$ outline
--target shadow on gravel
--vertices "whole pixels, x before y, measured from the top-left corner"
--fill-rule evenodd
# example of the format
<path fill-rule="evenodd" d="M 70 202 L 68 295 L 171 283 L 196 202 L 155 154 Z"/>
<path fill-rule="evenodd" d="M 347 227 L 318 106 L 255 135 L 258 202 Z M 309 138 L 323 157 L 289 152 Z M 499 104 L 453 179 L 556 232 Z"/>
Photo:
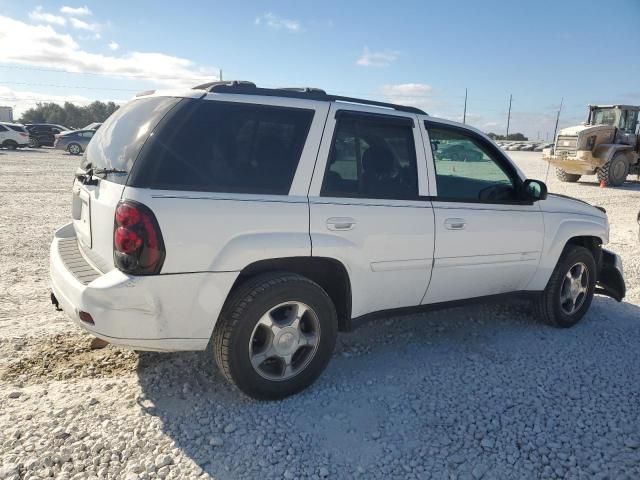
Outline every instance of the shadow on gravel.
<path fill-rule="evenodd" d="M 524 478 L 557 477 L 586 478 L 592 476 L 593 458 L 598 459 L 598 472 L 624 472 L 636 478 L 640 475 L 640 444 L 634 436 L 640 429 L 640 411 L 635 393 L 629 396 L 629 385 L 640 385 L 639 353 L 640 308 L 597 296 L 588 315 L 574 328 L 565 330 L 546 327 L 533 319 L 525 303 L 458 308 L 399 318 L 380 319 L 339 337 L 336 353 L 325 374 L 307 391 L 279 402 L 257 402 L 246 398 L 227 383 L 211 360 L 204 353 L 140 354 L 138 373 L 143 395 L 140 404 L 162 422 L 163 430 L 196 464 L 217 479 L 248 478 L 426 478 Z M 605 441 L 617 455 L 616 459 L 603 456 L 601 444 Z M 563 458 L 549 471 L 549 458 L 558 459 L 551 449 Z"/>
<path fill-rule="evenodd" d="M 623 185 L 614 187 L 612 186 L 608 186 L 605 188 L 609 189 L 629 191 L 640 191 L 640 180 L 636 179 L 628 179 Z M 589 181 L 584 181 L 580 180 L 576 185 L 582 186 L 595 187 L 600 188 L 599 182 Z"/>

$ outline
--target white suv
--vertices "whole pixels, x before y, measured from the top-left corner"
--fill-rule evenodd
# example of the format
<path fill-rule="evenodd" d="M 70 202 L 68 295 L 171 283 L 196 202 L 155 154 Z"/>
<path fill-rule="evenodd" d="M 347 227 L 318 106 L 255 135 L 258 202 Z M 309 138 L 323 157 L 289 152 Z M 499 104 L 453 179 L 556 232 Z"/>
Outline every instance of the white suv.
<path fill-rule="evenodd" d="M 29 134 L 24 126 L 20 124 L 5 122 L 0 122 L 0 147 L 6 148 L 10 150 L 14 150 L 18 148 L 29 146 Z"/>
<path fill-rule="evenodd" d="M 571 327 L 587 312 L 595 290 L 621 301 L 626 291 L 619 257 L 601 248 L 608 241 L 609 227 L 605 212 L 578 200 L 547 194 L 544 183 L 528 179 L 488 137 L 473 128 L 429 116 L 415 108 L 329 95 L 319 89 L 264 89 L 247 82 L 217 82 L 181 92 L 143 94 L 116 111 L 97 132 L 86 150 L 73 187 L 72 222 L 57 231 L 51 247 L 52 301 L 85 329 L 109 342 L 142 350 L 204 350 L 209 346 L 223 374 L 243 392 L 255 398 L 279 398 L 302 390 L 317 378 L 330 360 L 338 332 L 374 315 L 402 313 L 505 294 L 528 293 L 541 319 L 554 326 Z"/>

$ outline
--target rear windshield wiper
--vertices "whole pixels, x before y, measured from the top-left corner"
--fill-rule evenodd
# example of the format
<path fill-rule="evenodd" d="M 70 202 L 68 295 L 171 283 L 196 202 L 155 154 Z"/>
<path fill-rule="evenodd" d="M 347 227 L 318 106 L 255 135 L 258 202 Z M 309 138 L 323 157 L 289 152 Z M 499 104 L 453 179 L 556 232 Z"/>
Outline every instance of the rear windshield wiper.
<path fill-rule="evenodd" d="M 99 175 L 118 174 L 126 174 L 130 173 L 128 171 L 114 168 L 103 168 L 99 169 L 93 169 L 92 172 L 93 175 Z"/>
<path fill-rule="evenodd" d="M 98 185 L 98 180 L 92 177 L 100 175 L 117 174 L 127 174 L 128 172 L 124 170 L 117 169 L 111 168 L 104 168 L 96 169 L 90 168 L 84 172 L 76 174 L 75 176 L 79 181 L 85 185 Z"/>

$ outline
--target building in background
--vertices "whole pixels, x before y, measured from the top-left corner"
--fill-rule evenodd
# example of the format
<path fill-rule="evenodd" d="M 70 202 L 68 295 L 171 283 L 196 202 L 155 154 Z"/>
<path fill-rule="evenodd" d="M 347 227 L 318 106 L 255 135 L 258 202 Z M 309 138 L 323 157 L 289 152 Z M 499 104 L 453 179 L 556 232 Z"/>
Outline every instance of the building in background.
<path fill-rule="evenodd" d="M 7 122 L 13 122 L 13 108 L 8 106 L 0 106 L 0 121 Z"/>

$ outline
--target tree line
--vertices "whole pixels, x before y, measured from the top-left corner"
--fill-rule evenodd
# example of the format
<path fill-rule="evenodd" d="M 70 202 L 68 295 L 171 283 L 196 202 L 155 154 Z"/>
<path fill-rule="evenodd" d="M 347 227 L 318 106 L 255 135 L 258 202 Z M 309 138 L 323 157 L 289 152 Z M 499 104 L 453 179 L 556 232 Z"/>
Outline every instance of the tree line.
<path fill-rule="evenodd" d="M 508 137 L 491 132 L 487 134 L 487 135 L 494 140 L 501 140 L 524 141 L 528 141 L 528 137 L 525 136 L 521 133 L 517 133 L 509 134 Z"/>
<path fill-rule="evenodd" d="M 107 102 L 95 101 L 90 104 L 85 106 L 78 106 L 66 101 L 62 106 L 55 103 L 37 103 L 35 107 L 28 109 L 21 117 L 19 121 L 24 124 L 31 123 L 51 123 L 58 124 L 72 128 L 81 128 L 91 123 L 98 122 L 103 122 L 114 112 L 120 107 L 113 102 Z"/>

